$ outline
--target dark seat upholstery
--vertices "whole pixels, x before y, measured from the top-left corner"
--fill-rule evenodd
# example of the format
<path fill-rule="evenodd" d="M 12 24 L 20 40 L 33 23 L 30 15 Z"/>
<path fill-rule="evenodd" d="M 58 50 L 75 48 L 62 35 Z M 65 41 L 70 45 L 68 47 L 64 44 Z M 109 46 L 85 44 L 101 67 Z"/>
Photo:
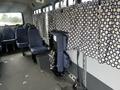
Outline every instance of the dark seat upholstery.
<path fill-rule="evenodd" d="M 2 42 L 9 43 L 16 41 L 15 40 L 15 33 L 9 26 L 5 26 L 3 30 L 3 38 Z"/>
<path fill-rule="evenodd" d="M 33 59 L 36 63 L 36 59 L 35 56 L 40 54 L 44 54 L 48 52 L 48 48 L 44 46 L 43 41 L 39 33 L 39 32 L 38 28 L 37 30 L 35 26 L 31 26 L 29 30 L 28 30 L 29 44 L 30 49 L 33 57 Z"/>
<path fill-rule="evenodd" d="M 2 44 L 5 45 L 6 49 L 6 51 L 8 51 L 7 46 L 9 44 L 11 44 L 13 48 L 13 50 L 15 50 L 14 46 L 15 48 L 15 39 L 16 41 L 15 37 L 15 33 L 11 27 L 7 26 L 5 26 L 3 30 L 3 35 Z"/>
<path fill-rule="evenodd" d="M 0 53 L 2 51 L 2 47 L 1 43 L 2 39 L 2 34 L 0 32 Z M 1 63 L 1 58 L 0 61 Z M 1 56 L 1 55 L 0 54 L 0 56 Z"/>
<path fill-rule="evenodd" d="M 28 46 L 28 30 L 23 28 L 23 26 L 19 26 L 16 30 L 16 35 L 15 33 L 16 38 L 16 41 L 17 47 L 21 49 L 29 47 Z"/>
<path fill-rule="evenodd" d="M 54 30 L 50 32 L 51 36 L 50 34 L 51 38 L 52 39 L 49 39 L 53 41 L 50 41 L 50 46 L 53 46 L 51 48 L 55 53 L 55 55 L 53 56 L 55 59 L 53 63 L 50 65 L 54 66 L 52 68 L 55 74 L 57 75 L 61 75 L 68 69 L 70 61 L 69 62 L 69 57 L 66 52 L 67 48 L 66 50 L 67 44 L 67 38 L 68 40 L 67 32 L 55 30 Z"/>
<path fill-rule="evenodd" d="M 2 51 L 2 46 L 1 42 L 3 37 L 2 38 L 2 33 L 0 33 L 0 51 Z"/>
<path fill-rule="evenodd" d="M 41 54 L 47 53 L 45 52 L 49 50 L 47 48 L 42 46 L 43 47 L 37 47 L 31 48 L 31 51 L 34 55 Z"/>

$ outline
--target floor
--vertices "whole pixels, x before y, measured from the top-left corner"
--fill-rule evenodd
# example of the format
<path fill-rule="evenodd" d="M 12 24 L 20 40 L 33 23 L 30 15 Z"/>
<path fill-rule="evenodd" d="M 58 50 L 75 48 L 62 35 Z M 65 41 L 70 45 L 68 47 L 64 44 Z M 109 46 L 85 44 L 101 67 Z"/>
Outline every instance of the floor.
<path fill-rule="evenodd" d="M 32 61 L 30 53 L 26 54 L 28 55 L 24 57 L 21 53 L 17 53 L 17 54 L 8 55 L 0 58 L 0 90 L 73 90 L 72 88 L 72 84 L 73 84 L 71 80 L 66 77 L 68 76 L 63 77 L 59 77 L 59 78 L 52 73 L 49 69 L 49 66 L 46 62 L 45 64 L 46 60 L 49 64 L 48 59 L 49 58 L 45 55 L 46 56 L 38 56 L 37 58 L 39 62 L 39 64 L 36 64 Z"/>

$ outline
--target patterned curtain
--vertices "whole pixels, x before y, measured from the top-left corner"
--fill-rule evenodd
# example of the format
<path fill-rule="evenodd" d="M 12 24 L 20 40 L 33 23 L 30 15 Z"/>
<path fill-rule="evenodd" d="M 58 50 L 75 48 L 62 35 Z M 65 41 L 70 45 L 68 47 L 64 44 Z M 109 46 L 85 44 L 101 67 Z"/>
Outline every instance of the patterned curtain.
<path fill-rule="evenodd" d="M 49 31 L 51 31 L 54 29 L 55 29 L 68 32 L 68 44 L 67 48 L 70 49 L 78 49 L 82 52 L 87 56 L 97 59 L 99 62 L 100 63 L 107 63 L 107 64 L 117 68 L 118 69 L 120 69 L 120 1 L 118 0 L 101 0 L 101 5 L 99 6 L 97 2 L 93 2 L 83 3 L 60 9 L 55 10 L 48 12 L 48 19 Z"/>

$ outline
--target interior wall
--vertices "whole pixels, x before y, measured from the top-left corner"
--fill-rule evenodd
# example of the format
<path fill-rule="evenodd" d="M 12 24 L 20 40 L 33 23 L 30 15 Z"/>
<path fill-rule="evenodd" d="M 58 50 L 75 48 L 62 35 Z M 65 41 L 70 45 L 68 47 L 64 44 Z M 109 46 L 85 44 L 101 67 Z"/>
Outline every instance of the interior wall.
<path fill-rule="evenodd" d="M 120 76 L 119 78 L 120 74 L 120 70 L 117 69 L 110 66 L 106 64 L 100 64 L 99 65 L 98 60 L 93 59 L 89 57 L 87 57 L 87 69 L 89 73 L 90 73 L 97 78 L 106 84 L 114 90 L 120 90 L 120 85 L 119 87 L 120 80 Z"/>
<path fill-rule="evenodd" d="M 120 90 L 119 84 L 120 82 L 120 76 L 119 78 L 120 74 L 120 71 L 117 69 L 110 66 L 106 64 L 100 64 L 99 65 L 98 60 L 92 59 L 94 58 L 87 57 L 87 72 L 89 73 L 96 78 L 107 85 L 114 90 Z M 77 58 L 76 54 L 77 56 L 77 51 L 75 50 L 72 50 L 68 51 L 69 54 L 73 63 L 77 64 Z M 79 65 L 82 69 L 83 67 L 83 63 L 82 65 L 83 61 L 83 55 L 84 54 L 80 53 L 79 60 Z M 94 82 L 89 81 L 89 82 L 94 83 Z M 94 87 L 96 86 L 92 86 L 90 87 Z M 89 88 L 88 90 L 90 90 Z"/>

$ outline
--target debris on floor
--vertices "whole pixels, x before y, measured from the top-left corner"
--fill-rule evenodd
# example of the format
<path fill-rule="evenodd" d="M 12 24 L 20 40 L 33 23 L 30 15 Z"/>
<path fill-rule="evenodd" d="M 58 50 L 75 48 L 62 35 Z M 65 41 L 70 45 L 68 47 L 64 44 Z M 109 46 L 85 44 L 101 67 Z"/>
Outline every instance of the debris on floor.
<path fill-rule="evenodd" d="M 8 63 L 8 60 L 7 60 L 4 59 L 0 61 L 6 64 Z"/>
<path fill-rule="evenodd" d="M 42 73 L 45 71 L 41 70 L 41 74 Z"/>
<path fill-rule="evenodd" d="M 4 61 L 5 64 L 9 63 L 7 62 L 9 61 Z"/>
<path fill-rule="evenodd" d="M 23 81 L 23 83 L 21 84 L 26 85 L 27 83 L 27 81 Z"/>
<path fill-rule="evenodd" d="M 25 75 L 25 78 L 29 78 L 29 75 Z"/>
<path fill-rule="evenodd" d="M 48 68 L 44 70 L 44 67 L 43 69 L 38 65 L 34 64 L 32 59 L 30 58 L 32 57 L 25 57 L 21 56 L 21 53 L 17 53 L 17 54 L 5 56 L 4 57 L 3 56 L 1 60 L 3 64 L 1 66 L 1 71 L 5 71 L 3 72 L 2 73 L 2 77 L 0 77 L 0 90 L 8 90 L 9 87 L 9 90 L 73 90 L 69 88 L 68 87 L 72 86 L 70 81 L 69 83 L 68 80 L 67 80 L 63 78 L 58 78 L 52 73 L 53 72 L 48 69 L 50 68 Z M 40 60 L 43 65 L 42 61 L 46 60 L 44 59 L 48 60 L 46 55 L 46 57 L 42 57 L 42 58 L 40 57 L 41 60 Z M 45 68 L 48 66 L 44 66 Z M 4 63 L 9 63 L 7 64 Z M 1 81 L 2 80 L 4 81 Z"/>
<path fill-rule="evenodd" d="M 4 84 L 0 83 L 0 87 L 1 86 Z"/>

